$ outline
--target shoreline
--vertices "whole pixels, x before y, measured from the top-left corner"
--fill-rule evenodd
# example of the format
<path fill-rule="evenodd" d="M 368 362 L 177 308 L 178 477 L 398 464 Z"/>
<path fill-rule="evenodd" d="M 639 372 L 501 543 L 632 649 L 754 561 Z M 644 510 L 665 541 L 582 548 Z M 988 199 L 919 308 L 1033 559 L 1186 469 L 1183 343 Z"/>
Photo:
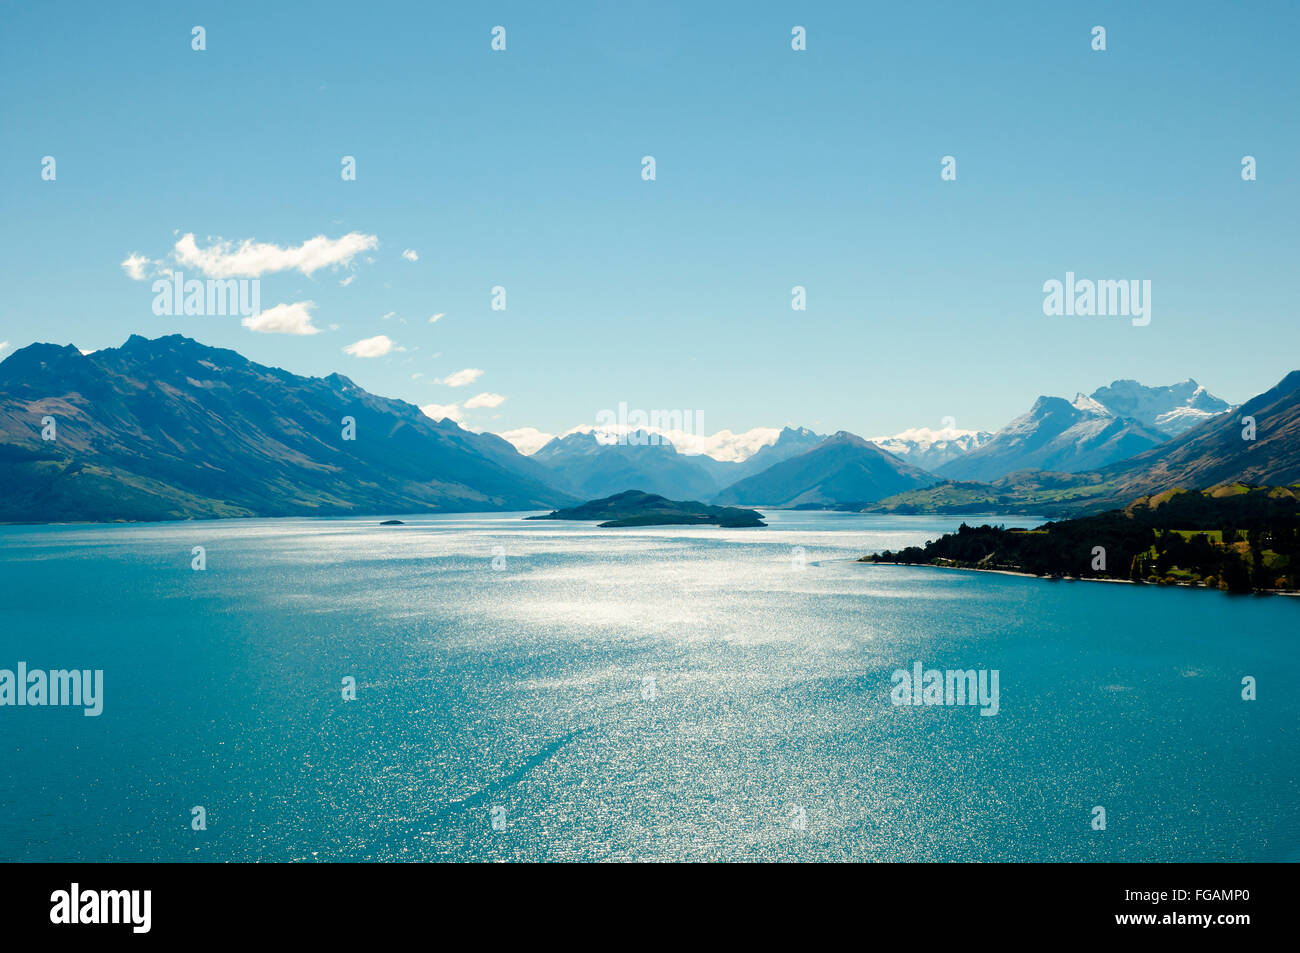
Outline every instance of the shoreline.
<path fill-rule="evenodd" d="M 1014 570 L 956 566 L 946 566 L 929 563 L 887 562 L 876 562 L 859 558 L 854 560 L 855 563 L 880 566 L 891 565 L 948 570 L 998 574 L 1053 582 L 1054 577 Z M 1225 591 L 1183 582 L 1167 583 L 1139 583 L 1132 580 L 1096 577 L 1063 576 L 1054 581 L 1078 581 L 1150 586 L 1154 588 L 1181 588 L 1219 592 Z M 1300 597 L 1300 590 L 1253 590 L 1249 593 L 1237 593 L 1241 595 L 1272 595 Z"/>

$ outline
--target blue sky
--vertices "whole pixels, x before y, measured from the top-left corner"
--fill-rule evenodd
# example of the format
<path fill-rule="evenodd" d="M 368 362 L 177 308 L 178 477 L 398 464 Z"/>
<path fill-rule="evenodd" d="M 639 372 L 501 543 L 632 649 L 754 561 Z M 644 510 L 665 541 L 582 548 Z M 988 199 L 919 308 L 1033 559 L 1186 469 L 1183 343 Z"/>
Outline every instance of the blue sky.
<path fill-rule="evenodd" d="M 459 405 L 466 425 L 498 431 L 530 426 L 557 433 L 617 406 L 698 410 L 707 430 L 791 424 L 876 435 L 955 418 L 959 427 L 997 429 L 1043 393 L 1069 397 L 1124 376 L 1157 385 L 1193 377 L 1228 400 L 1244 401 L 1300 365 L 1295 288 L 1300 171 L 1295 3 L 701 4 L 445 4 L 241 3 L 4 4 L 0 34 L 0 250 L 6 263 L 0 334 L 10 350 L 38 339 L 95 348 L 176 331 L 306 375 L 341 371 L 369 390 L 421 404 Z M 373 236 L 375 245 L 336 267 L 262 273 L 261 307 L 310 301 L 313 335 L 253 332 L 236 317 L 155 316 L 150 280 L 132 281 L 121 265 L 132 252 L 175 268 L 174 245 L 187 233 L 203 251 L 252 240 L 292 250 L 313 237 Z M 1152 281 L 1152 323 L 1138 328 L 1122 317 L 1044 317 L 1042 283 L 1065 276 Z M 384 334 L 396 349 L 373 359 L 344 354 L 343 347 Z M 439 383 L 467 368 L 484 372 L 466 387 Z M 505 397 L 497 407 L 463 408 L 480 392 Z M 957 158 L 957 181 L 940 181 L 941 156 Z M 1257 157 L 1258 181 L 1241 181 L 1242 156 Z M 807 51 L 790 50 L 792 26 L 807 28 Z M 807 287 L 807 311 L 790 309 L 792 286 Z M 341 156 L 356 156 L 357 180 L 340 179 Z M 1106 26 L 1107 51 L 1090 49 L 1092 26 Z M 641 156 L 655 156 L 657 180 L 642 181 Z M 507 50 L 490 50 L 493 26 L 506 27 Z M 507 310 L 490 309 L 494 285 L 507 288 Z M 192 26 L 206 28 L 206 51 L 191 50 Z M 44 155 L 56 158 L 57 180 L 41 180 Z"/>

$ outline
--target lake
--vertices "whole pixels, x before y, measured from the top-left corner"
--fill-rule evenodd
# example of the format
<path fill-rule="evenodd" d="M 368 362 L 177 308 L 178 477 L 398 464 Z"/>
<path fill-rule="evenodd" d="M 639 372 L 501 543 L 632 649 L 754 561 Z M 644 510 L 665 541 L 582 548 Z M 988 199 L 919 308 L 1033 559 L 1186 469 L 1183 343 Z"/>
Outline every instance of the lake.
<path fill-rule="evenodd" d="M 0 860 L 191 861 L 487 860 L 1242 861 L 1300 858 L 1299 599 L 856 563 L 858 555 L 935 539 L 961 519 L 768 511 L 769 528 L 734 530 L 698 527 L 603 530 L 588 524 L 522 521 L 521 514 L 405 516 L 406 526 L 379 527 L 379 518 L 243 520 L 159 524 L 0 527 L 0 669 L 103 669 L 103 714 L 88 718 L 76 707 L 0 707 Z M 998 713 L 988 717 L 976 706 L 892 704 L 893 671 L 924 668 L 998 671 Z M 1242 700 L 1244 677 L 1257 679 L 1258 700 Z M 206 570 L 192 570 L 193 546 L 205 547 Z M 997 517 L 994 522 L 1030 527 L 1040 520 Z M 355 679 L 355 700 L 344 700 L 344 678 Z M 192 829 L 199 806 L 207 829 Z"/>

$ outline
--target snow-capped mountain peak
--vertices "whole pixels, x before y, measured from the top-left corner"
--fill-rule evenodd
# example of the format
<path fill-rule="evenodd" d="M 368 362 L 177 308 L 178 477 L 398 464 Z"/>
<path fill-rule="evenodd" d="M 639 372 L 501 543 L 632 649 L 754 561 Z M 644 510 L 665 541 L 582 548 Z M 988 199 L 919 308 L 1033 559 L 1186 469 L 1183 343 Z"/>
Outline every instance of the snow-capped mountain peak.
<path fill-rule="evenodd" d="M 871 437 L 872 443 L 906 462 L 923 469 L 933 469 L 959 457 L 979 447 L 991 434 L 983 431 L 961 430 L 954 427 L 935 429 L 924 427 L 914 427 L 890 436 Z"/>
<path fill-rule="evenodd" d="M 1085 413 L 1108 417 L 1115 416 L 1107 407 L 1092 397 L 1079 392 L 1071 403 L 1077 409 Z"/>
<path fill-rule="evenodd" d="M 705 456 L 722 463 L 738 463 L 748 460 L 760 451 L 784 441 L 803 443 L 819 437 L 805 428 L 758 427 L 738 433 L 725 429 L 708 435 L 682 430 L 666 430 L 653 426 L 615 427 L 586 424 L 572 427 L 556 436 L 533 428 L 522 428 L 501 433 L 502 437 L 514 444 L 521 453 L 531 456 L 554 439 L 563 441 L 576 435 L 591 435 L 595 445 L 610 446 L 620 444 L 620 436 L 635 431 L 653 434 L 653 444 L 670 444 L 680 453 L 687 456 Z"/>
<path fill-rule="evenodd" d="M 1128 379 L 1117 380 L 1093 392 L 1090 399 L 1102 404 L 1112 415 L 1133 419 L 1170 436 L 1176 436 L 1209 418 L 1232 410 L 1232 405 L 1213 394 L 1193 379 L 1189 378 L 1176 384 L 1150 387 Z"/>

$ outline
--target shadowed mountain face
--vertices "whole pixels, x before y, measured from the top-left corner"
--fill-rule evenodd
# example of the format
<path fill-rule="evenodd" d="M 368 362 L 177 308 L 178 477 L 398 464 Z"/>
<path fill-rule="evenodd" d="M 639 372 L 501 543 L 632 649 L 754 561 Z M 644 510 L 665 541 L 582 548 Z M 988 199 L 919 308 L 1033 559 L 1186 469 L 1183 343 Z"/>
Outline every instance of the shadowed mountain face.
<path fill-rule="evenodd" d="M 1040 397 L 1028 413 L 1013 421 L 975 450 L 938 468 L 937 474 L 945 478 L 967 481 L 993 481 L 1013 472 L 1029 469 L 1069 472 L 1092 470 L 1135 455 L 1165 441 L 1167 435 L 1133 420 L 1109 415 L 1099 408 L 1055 397 Z"/>
<path fill-rule="evenodd" d="M 339 374 L 313 379 L 254 363 L 229 350 L 207 347 L 178 334 L 151 340 L 134 335 L 121 347 L 83 355 L 74 347 L 37 344 L 14 353 L 0 365 L 0 471 L 7 491 L 0 503 L 0 520 L 44 521 L 162 519 L 545 508 L 575 501 L 548 483 L 548 473 L 497 436 L 468 433 L 449 420 L 431 421 L 415 405 L 370 394 Z M 53 416 L 57 439 L 42 440 L 42 418 Z M 344 439 L 344 417 L 355 419 L 355 439 Z"/>
<path fill-rule="evenodd" d="M 861 437 L 842 431 L 826 439 L 813 449 L 780 462 L 753 476 L 733 484 L 716 497 L 717 502 L 779 506 L 875 501 L 890 495 L 934 483 L 936 478 L 926 472 L 904 463 Z"/>

